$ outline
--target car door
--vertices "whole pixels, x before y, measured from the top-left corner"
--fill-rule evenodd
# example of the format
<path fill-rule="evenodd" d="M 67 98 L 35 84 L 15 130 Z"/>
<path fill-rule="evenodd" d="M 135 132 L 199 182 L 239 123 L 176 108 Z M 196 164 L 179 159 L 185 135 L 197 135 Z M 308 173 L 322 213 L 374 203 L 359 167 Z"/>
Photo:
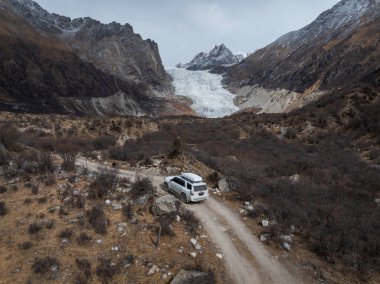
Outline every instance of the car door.
<path fill-rule="evenodd" d="M 180 179 L 177 177 L 173 179 L 172 186 L 172 191 L 176 193 L 176 194 L 180 194 L 181 187 L 180 184 Z"/>
<path fill-rule="evenodd" d="M 182 192 L 184 192 L 184 189 L 183 189 L 185 185 L 185 181 L 180 178 L 178 178 L 177 190 L 177 194 L 181 195 Z"/>

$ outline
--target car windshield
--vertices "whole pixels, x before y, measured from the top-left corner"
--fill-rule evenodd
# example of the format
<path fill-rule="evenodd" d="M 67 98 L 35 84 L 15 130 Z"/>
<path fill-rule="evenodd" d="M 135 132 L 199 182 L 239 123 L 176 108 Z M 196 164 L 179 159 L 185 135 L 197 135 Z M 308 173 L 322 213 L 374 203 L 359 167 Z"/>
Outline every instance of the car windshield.
<path fill-rule="evenodd" d="M 195 185 L 194 187 L 194 191 L 198 192 L 201 191 L 206 191 L 207 190 L 207 186 L 205 185 Z"/>

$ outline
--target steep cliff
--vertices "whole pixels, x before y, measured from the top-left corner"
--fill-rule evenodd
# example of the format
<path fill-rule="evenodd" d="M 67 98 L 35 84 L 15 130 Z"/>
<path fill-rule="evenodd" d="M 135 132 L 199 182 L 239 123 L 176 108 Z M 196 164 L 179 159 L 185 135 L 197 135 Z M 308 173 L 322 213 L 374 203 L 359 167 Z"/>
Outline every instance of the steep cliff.
<path fill-rule="evenodd" d="M 157 44 L 153 41 L 149 39 L 143 40 L 139 34 L 135 34 L 131 25 L 127 24 L 123 25 L 114 22 L 109 24 L 105 24 L 90 18 L 83 18 L 73 19 L 63 16 L 49 13 L 32 0 L 10 0 L 10 2 L 17 12 L 32 25 L 43 33 L 51 34 L 64 41 L 71 50 L 82 59 L 86 61 L 94 64 L 94 66 L 123 80 L 139 81 L 160 89 L 169 84 L 169 79 L 162 64 Z"/>
<path fill-rule="evenodd" d="M 135 34 L 129 25 L 122 26 L 116 23 L 105 25 L 88 18 L 74 20 L 46 12 L 35 2 L 28 0 L 0 0 L 0 108 L 8 110 L 50 112 L 64 112 L 133 115 L 153 115 L 191 113 L 191 110 L 180 101 L 172 97 L 169 79 L 162 65 L 156 44 L 149 40 L 145 41 Z"/>

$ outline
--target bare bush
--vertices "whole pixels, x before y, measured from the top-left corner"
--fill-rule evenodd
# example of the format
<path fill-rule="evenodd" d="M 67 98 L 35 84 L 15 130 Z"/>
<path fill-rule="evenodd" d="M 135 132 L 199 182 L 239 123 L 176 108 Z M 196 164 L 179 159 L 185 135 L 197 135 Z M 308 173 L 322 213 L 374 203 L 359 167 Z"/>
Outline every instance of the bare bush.
<path fill-rule="evenodd" d="M 40 172 L 50 172 L 50 173 L 54 171 L 54 167 L 52 154 L 49 152 L 38 152 L 37 158 L 37 162 L 39 167 Z"/>
<path fill-rule="evenodd" d="M 38 223 L 33 223 L 29 226 L 28 231 L 28 233 L 32 235 L 35 234 L 39 233 L 42 229 L 42 225 Z"/>
<path fill-rule="evenodd" d="M 18 244 L 18 248 L 23 250 L 27 250 L 31 248 L 33 246 L 32 242 L 28 241 Z"/>
<path fill-rule="evenodd" d="M 59 238 L 72 239 L 70 238 L 74 235 L 74 231 L 71 229 L 67 228 L 63 230 L 59 233 Z"/>
<path fill-rule="evenodd" d="M 108 225 L 107 219 L 102 207 L 100 206 L 94 206 L 91 210 L 89 214 L 89 221 L 92 226 L 94 230 L 97 234 L 105 234 L 107 231 L 107 223 Z"/>
<path fill-rule="evenodd" d="M 171 152 L 169 153 L 169 157 L 174 158 L 180 155 L 182 151 L 182 141 L 180 137 L 176 137 L 176 138 L 173 142 Z"/>
<path fill-rule="evenodd" d="M 85 234 L 84 232 L 80 234 L 77 239 L 77 243 L 82 246 L 88 244 L 92 239 L 92 237 L 86 233 Z"/>
<path fill-rule="evenodd" d="M 166 235 L 170 236 L 174 236 L 175 234 L 173 228 L 172 222 L 173 222 L 172 218 L 170 218 L 170 216 L 161 215 L 159 219 L 159 224 L 161 228 L 161 235 L 164 236 Z"/>
<path fill-rule="evenodd" d="M 105 258 L 101 258 L 99 261 L 99 263 L 96 269 L 96 273 L 98 276 L 102 281 L 107 283 L 109 281 L 119 272 L 120 266 L 116 264 L 116 265 L 113 263 L 111 259 Z"/>
<path fill-rule="evenodd" d="M 5 202 L 1 201 L 0 204 L 0 216 L 3 216 L 7 214 L 8 210 L 7 210 Z"/>
<path fill-rule="evenodd" d="M 95 150 L 102 150 L 110 148 L 110 147 L 115 146 L 116 142 L 116 138 L 112 136 L 101 135 L 103 136 L 101 136 L 96 137 L 93 141 L 93 143 Z"/>
<path fill-rule="evenodd" d="M 135 198 L 140 197 L 147 194 L 153 194 L 155 189 L 150 179 L 145 177 L 139 177 L 139 175 L 136 179 L 136 181 L 132 183 L 131 190 L 131 195 Z"/>
<path fill-rule="evenodd" d="M 78 258 L 77 260 L 76 258 L 76 264 L 80 272 L 77 276 L 76 279 L 79 284 L 80 283 L 88 283 L 88 281 L 92 278 L 91 265 L 90 261 L 86 259 L 82 259 Z M 82 281 L 78 281 L 79 279 Z"/>
<path fill-rule="evenodd" d="M 117 169 L 104 166 L 103 166 L 99 168 L 97 176 L 95 181 L 91 184 L 90 189 L 90 193 L 89 193 L 91 198 L 97 198 L 101 199 L 102 198 L 113 191 L 116 185 L 117 184 L 119 171 Z"/>
<path fill-rule="evenodd" d="M 68 171 L 71 171 L 75 169 L 75 163 L 79 156 L 80 150 L 79 146 L 75 144 L 71 144 L 69 141 L 63 140 L 56 144 L 56 150 L 59 154 L 61 157 L 63 161 L 62 166 L 62 168 Z"/>
<path fill-rule="evenodd" d="M 131 204 L 127 204 L 129 205 L 123 205 L 122 210 L 122 212 L 125 218 L 128 220 L 132 219 L 133 215 L 133 212 Z"/>
<path fill-rule="evenodd" d="M 18 142 L 20 135 L 20 134 L 16 127 L 11 124 L 4 124 L 0 126 L 0 144 L 4 145 L 5 148 L 9 150 L 13 150 L 16 145 L 17 141 Z"/>
<path fill-rule="evenodd" d="M 49 174 L 48 172 L 45 176 L 45 184 L 46 186 L 50 186 L 56 184 L 56 177 L 54 173 L 49 172 Z"/>
<path fill-rule="evenodd" d="M 6 193 L 8 190 L 6 186 L 0 185 L 0 194 Z"/>
<path fill-rule="evenodd" d="M 48 256 L 46 257 L 40 258 L 36 258 L 32 266 L 34 273 L 39 274 L 45 274 L 50 273 L 55 270 L 59 269 L 60 265 L 58 260 L 57 259 L 53 257 Z"/>
<path fill-rule="evenodd" d="M 188 210 L 184 210 L 181 214 L 181 218 L 186 222 L 186 227 L 189 232 L 193 234 L 198 230 L 200 223 L 198 219 L 192 211 Z"/>

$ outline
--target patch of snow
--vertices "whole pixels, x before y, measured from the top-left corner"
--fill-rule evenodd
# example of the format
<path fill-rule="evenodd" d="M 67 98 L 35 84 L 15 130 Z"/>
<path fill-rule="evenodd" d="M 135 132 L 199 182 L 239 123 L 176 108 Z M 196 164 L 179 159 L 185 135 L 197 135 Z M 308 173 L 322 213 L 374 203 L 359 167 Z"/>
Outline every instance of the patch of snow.
<path fill-rule="evenodd" d="M 235 95 L 224 89 L 221 82 L 223 80 L 221 75 L 212 74 L 206 71 L 190 71 L 180 68 L 168 68 L 168 72 L 174 79 L 173 83 L 176 95 L 190 98 L 193 102 L 191 107 L 200 115 L 205 117 L 214 118 L 230 115 L 238 111 L 239 109 L 234 103 L 234 97 Z"/>

